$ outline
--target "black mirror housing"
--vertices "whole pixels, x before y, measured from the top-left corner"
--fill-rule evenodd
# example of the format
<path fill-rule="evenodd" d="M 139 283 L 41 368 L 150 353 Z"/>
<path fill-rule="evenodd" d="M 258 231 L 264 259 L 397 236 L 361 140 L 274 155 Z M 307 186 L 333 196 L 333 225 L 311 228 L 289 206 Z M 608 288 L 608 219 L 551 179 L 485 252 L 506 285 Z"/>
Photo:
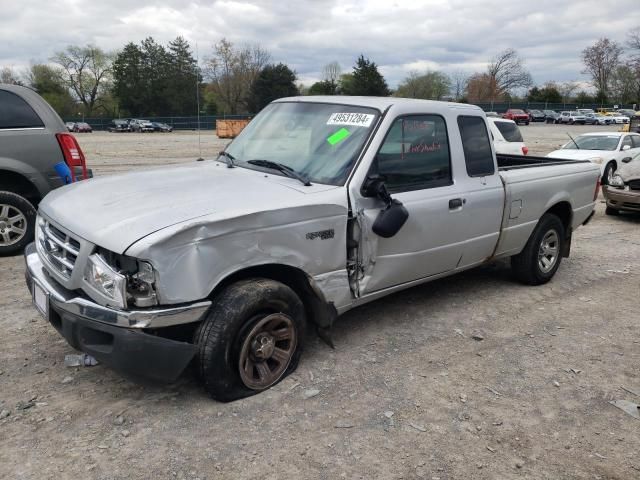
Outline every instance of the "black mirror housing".
<path fill-rule="evenodd" d="M 409 217 L 408 211 L 400 201 L 394 199 L 379 213 L 372 227 L 374 233 L 384 238 L 390 238 L 397 234 Z"/>

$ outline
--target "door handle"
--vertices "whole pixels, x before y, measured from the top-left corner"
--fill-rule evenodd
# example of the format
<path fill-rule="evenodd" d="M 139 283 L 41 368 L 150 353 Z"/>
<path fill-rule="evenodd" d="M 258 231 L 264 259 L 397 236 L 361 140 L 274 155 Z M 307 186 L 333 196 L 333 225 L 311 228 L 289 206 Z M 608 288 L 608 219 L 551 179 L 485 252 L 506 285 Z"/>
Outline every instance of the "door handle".
<path fill-rule="evenodd" d="M 455 198 L 457 199 L 453 199 L 449 200 L 449 209 L 454 209 L 461 208 L 466 201 L 465 199 L 459 198 Z"/>

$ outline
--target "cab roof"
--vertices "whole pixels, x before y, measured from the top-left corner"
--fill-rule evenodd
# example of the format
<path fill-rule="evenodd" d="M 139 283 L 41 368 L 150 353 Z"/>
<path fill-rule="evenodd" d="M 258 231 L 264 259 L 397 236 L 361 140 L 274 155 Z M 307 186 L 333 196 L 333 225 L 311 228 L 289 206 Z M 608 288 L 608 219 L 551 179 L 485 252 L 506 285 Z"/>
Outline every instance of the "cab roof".
<path fill-rule="evenodd" d="M 477 113 L 483 112 L 479 106 L 460 103 L 418 99 L 398 97 L 349 96 L 303 96 L 289 97 L 278 99 L 273 103 L 292 102 L 325 103 L 359 106 L 364 107 L 374 108 L 382 112 L 388 108 L 394 106 L 414 106 L 418 104 L 423 105 L 427 108 L 436 110 L 446 108 L 458 110 L 463 109 L 473 111 Z"/>

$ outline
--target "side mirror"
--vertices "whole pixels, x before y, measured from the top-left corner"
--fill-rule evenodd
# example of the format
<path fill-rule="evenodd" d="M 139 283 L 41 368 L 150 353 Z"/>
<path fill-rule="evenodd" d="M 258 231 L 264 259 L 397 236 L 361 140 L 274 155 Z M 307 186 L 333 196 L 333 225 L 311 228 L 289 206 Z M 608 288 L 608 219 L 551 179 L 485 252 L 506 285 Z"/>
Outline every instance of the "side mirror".
<path fill-rule="evenodd" d="M 365 196 L 378 198 L 385 202 L 385 207 L 379 213 L 372 227 L 374 233 L 384 238 L 390 238 L 398 233 L 410 215 L 407 210 L 400 201 L 392 198 L 387 189 L 384 182 L 386 178 L 380 175 L 374 175 L 367 178 L 362 188 L 362 192 Z"/>
<path fill-rule="evenodd" d="M 374 233 L 384 238 L 388 238 L 392 237 L 398 233 L 410 215 L 407 210 L 399 200 L 392 199 L 390 203 L 379 213 L 372 227 Z"/>
<path fill-rule="evenodd" d="M 632 157 L 626 157 L 621 160 L 622 163 L 628 163 L 632 161 Z"/>
<path fill-rule="evenodd" d="M 624 145 L 621 150 L 624 151 L 626 151 L 632 148 L 631 147 L 630 145 Z"/>

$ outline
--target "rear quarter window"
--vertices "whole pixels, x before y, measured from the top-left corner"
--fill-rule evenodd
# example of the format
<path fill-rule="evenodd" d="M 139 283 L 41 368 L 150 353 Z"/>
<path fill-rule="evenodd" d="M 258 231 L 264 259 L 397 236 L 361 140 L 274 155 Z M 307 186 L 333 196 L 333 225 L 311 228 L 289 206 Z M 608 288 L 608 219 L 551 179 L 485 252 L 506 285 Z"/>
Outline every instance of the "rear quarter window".
<path fill-rule="evenodd" d="M 495 174 L 495 166 L 491 148 L 491 144 L 484 119 L 477 116 L 459 116 L 457 121 L 462 139 L 464 153 L 467 173 L 471 177 L 487 176 Z"/>
<path fill-rule="evenodd" d="M 29 106 L 27 102 L 14 93 L 2 90 L 0 90 L 0 129 L 29 128 L 35 128 L 44 127 L 43 122 L 33 109 Z"/>
<path fill-rule="evenodd" d="M 515 123 L 507 122 L 500 122 L 496 121 L 494 123 L 506 141 L 511 142 L 523 142 L 523 138 L 519 129 Z"/>

